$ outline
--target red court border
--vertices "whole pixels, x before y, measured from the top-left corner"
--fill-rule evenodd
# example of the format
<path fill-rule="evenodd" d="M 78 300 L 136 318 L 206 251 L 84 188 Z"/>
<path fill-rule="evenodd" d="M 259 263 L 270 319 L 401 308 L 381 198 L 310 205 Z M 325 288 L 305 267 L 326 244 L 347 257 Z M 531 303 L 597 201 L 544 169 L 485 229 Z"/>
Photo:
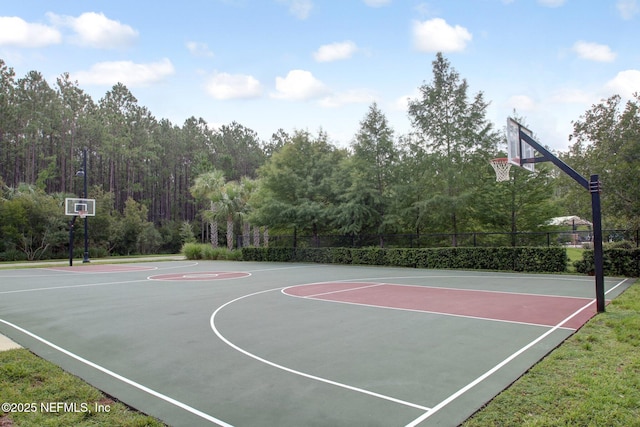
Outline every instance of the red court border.
<path fill-rule="evenodd" d="M 282 292 L 290 296 L 334 302 L 416 311 L 500 321 L 513 322 L 543 326 L 578 329 L 597 313 L 594 299 L 573 297 L 526 294 L 480 290 L 474 290 L 369 282 L 328 282 L 315 284 L 301 285 L 285 288 Z"/>
<path fill-rule="evenodd" d="M 207 271 L 203 272 L 172 273 L 156 275 L 148 277 L 149 280 L 168 281 L 198 281 L 219 280 L 243 278 L 251 275 L 251 273 L 238 271 Z"/>

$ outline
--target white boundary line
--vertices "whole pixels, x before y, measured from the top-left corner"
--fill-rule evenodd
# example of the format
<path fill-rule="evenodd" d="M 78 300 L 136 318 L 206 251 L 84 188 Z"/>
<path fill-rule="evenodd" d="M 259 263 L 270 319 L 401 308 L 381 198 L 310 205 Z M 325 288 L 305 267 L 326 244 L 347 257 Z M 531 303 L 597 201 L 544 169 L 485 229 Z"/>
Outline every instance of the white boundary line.
<path fill-rule="evenodd" d="M 252 273 L 245 271 L 206 271 L 202 272 L 188 272 L 179 277 L 177 277 L 180 273 L 176 273 L 176 277 L 166 278 L 160 276 L 166 276 L 166 274 L 148 276 L 147 279 L 151 281 L 165 281 L 169 282 L 174 281 L 189 281 L 194 282 L 212 280 L 232 280 L 246 278 L 252 276 Z M 227 274 L 236 274 L 241 272 L 244 276 L 232 277 L 222 277 L 218 278 L 217 276 Z"/>
<path fill-rule="evenodd" d="M 44 267 L 43 270 L 74 274 L 77 275 L 86 275 L 109 274 L 129 273 L 149 271 L 154 270 L 158 271 L 165 270 L 190 267 L 198 265 L 198 262 L 190 262 L 189 264 L 169 267 L 159 267 L 155 265 L 151 266 L 141 265 L 133 265 L 132 263 L 114 264 L 104 263 L 92 264 L 92 266 L 111 266 L 111 265 L 127 267 L 133 267 L 128 270 L 100 271 L 89 271 L 73 270 L 68 267 L 70 266 L 50 267 Z M 168 261 L 171 262 L 181 262 L 179 261 Z"/>
<path fill-rule="evenodd" d="M 9 294 L 33 292 L 53 290 L 71 289 L 75 288 L 94 287 L 129 283 L 133 283 L 151 281 L 147 278 L 127 281 L 119 281 L 99 283 L 86 283 L 82 284 L 47 287 L 23 289 L 0 291 L 0 295 Z M 186 266 L 159 268 L 155 270 L 173 269 L 178 268 L 191 267 L 196 265 L 199 263 L 192 263 Z M 20 278 L 37 277 L 48 277 L 46 276 L 19 276 Z M 103 274 L 101 273 L 80 273 L 86 275 L 99 274 Z M 140 273 L 146 270 L 139 270 Z"/>
<path fill-rule="evenodd" d="M 114 274 L 119 273 L 123 273 L 127 271 L 100 272 L 78 271 L 61 270 L 49 267 L 34 267 L 27 269 L 33 271 L 42 271 L 43 274 L 12 275 L 3 275 L 2 272 L 5 271 L 13 272 L 17 269 L 0 270 L 0 279 L 11 278 L 15 278 L 19 279 L 26 278 L 42 278 L 51 277 L 51 272 L 64 273 L 72 273 L 70 274 L 61 274 L 60 278 L 69 275 L 93 275 L 110 273 Z M 165 270 L 181 268 L 192 267 L 199 264 L 197 262 L 193 262 L 186 265 L 167 267 L 157 267 L 155 266 L 149 269 L 161 270 Z M 113 265 L 111 264 L 93 264 L 96 265 Z M 127 272 L 134 272 L 132 269 Z M 135 270 L 138 271 L 146 271 L 144 270 Z M 28 271 L 24 269 L 20 271 Z"/>
<path fill-rule="evenodd" d="M 282 294 L 283 293 L 289 296 L 294 296 L 302 298 L 311 299 L 317 298 L 322 296 L 329 295 L 357 290 L 365 289 L 387 285 L 384 283 L 375 283 L 364 286 L 359 286 L 359 287 L 343 289 L 326 292 L 316 294 L 312 295 L 299 296 L 295 295 L 291 295 L 286 292 L 287 289 L 293 288 L 298 286 L 290 286 L 282 290 Z M 337 283 L 343 283 L 347 284 L 348 282 L 334 282 Z M 307 285 L 300 285 L 303 286 L 309 286 Z M 330 284 L 331 282 L 327 283 Z"/>
<path fill-rule="evenodd" d="M 268 292 L 281 291 L 285 288 L 280 287 L 272 289 L 255 292 L 231 300 L 217 308 L 210 317 L 210 325 L 214 333 L 226 344 L 237 351 L 260 362 L 292 374 L 304 377 L 309 379 L 349 390 L 396 403 L 406 406 L 422 410 L 428 411 L 431 410 L 427 407 L 360 388 L 306 373 L 289 368 L 263 358 L 241 348 L 222 335 L 215 324 L 215 319 L 218 313 L 226 307 L 240 300 Z"/>
<path fill-rule="evenodd" d="M 110 271 L 90 270 L 84 271 L 76 270 L 72 270 L 73 267 L 66 266 L 54 267 L 46 267 L 42 269 L 50 272 L 54 271 L 57 272 L 68 273 L 71 275 L 86 275 L 109 274 L 129 273 L 147 271 L 158 270 L 158 266 L 128 266 L 125 264 L 92 264 L 91 267 L 106 266 L 110 266 L 114 265 L 126 267 L 128 269 L 118 269 Z"/>
<path fill-rule="evenodd" d="M 146 282 L 149 280 L 146 278 L 142 279 L 127 281 L 109 282 L 101 283 L 85 284 L 71 285 L 51 287 L 41 288 L 19 289 L 18 290 L 0 291 L 0 295 L 7 294 L 23 293 L 32 292 L 42 291 L 57 290 L 65 289 L 82 288 L 104 286 L 121 284 L 142 282 Z"/>
<path fill-rule="evenodd" d="M 468 288 L 462 287 L 449 287 L 425 285 L 407 284 L 397 284 L 385 282 L 384 284 L 414 287 L 440 289 L 490 293 L 539 296 L 555 298 L 563 298 L 584 299 L 582 300 L 593 299 L 590 297 L 583 297 L 568 295 L 559 295 L 536 293 L 493 290 Z M 348 279 L 331 281 L 326 283 L 355 282 L 365 282 L 373 280 L 418 279 L 446 279 L 450 278 L 479 279 L 496 279 L 513 280 L 519 278 L 518 276 L 484 276 L 480 275 L 472 276 L 428 276 L 405 276 L 377 277 L 358 279 Z M 558 280 L 573 281 L 584 281 L 588 283 L 593 283 L 593 280 L 575 279 L 564 279 L 559 277 Z M 537 277 L 535 276 L 529 276 L 527 279 Z M 544 280 L 553 280 L 553 278 L 547 278 Z M 320 281 L 318 284 L 325 283 Z M 296 285 L 300 287 L 305 285 Z"/>
<path fill-rule="evenodd" d="M 234 427 L 227 423 L 188 405 L 170 397 L 156 391 L 125 377 L 79 356 L 16 325 L 0 318 L 0 322 L 17 330 L 62 353 L 82 363 L 133 387 L 193 414 L 208 421 L 215 423 L 223 427 Z"/>
<path fill-rule="evenodd" d="M 539 342 L 560 328 L 561 325 L 567 322 L 572 318 L 593 304 L 595 300 L 591 300 L 588 304 L 577 310 L 572 314 L 552 328 L 537 338 L 518 350 L 473 381 L 460 389 L 413 421 L 404 427 L 414 427 L 431 416 L 478 384 L 486 379 L 494 373 Z M 628 280 L 624 279 L 610 289 L 607 293 L 612 291 Z"/>

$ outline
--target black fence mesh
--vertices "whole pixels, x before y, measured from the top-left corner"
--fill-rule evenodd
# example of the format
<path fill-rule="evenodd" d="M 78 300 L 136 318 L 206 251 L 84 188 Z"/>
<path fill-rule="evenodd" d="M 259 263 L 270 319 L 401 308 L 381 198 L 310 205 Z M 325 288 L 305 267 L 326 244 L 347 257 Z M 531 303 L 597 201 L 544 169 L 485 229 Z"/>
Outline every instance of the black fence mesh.
<path fill-rule="evenodd" d="M 588 246 L 592 240 L 592 233 L 588 231 L 569 232 L 565 231 L 546 231 L 544 232 L 519 232 L 515 233 L 497 232 L 476 232 L 452 234 L 443 233 L 413 234 L 357 235 L 353 236 L 343 235 L 321 235 L 316 237 L 304 235 L 272 235 L 269 239 L 269 246 L 276 247 L 356 247 L 415 248 L 444 247 L 493 247 L 516 246 L 574 246 L 579 247 Z M 603 241 L 608 242 L 614 242 L 627 241 L 632 247 L 638 247 L 639 243 L 638 231 L 622 230 L 603 230 Z"/>

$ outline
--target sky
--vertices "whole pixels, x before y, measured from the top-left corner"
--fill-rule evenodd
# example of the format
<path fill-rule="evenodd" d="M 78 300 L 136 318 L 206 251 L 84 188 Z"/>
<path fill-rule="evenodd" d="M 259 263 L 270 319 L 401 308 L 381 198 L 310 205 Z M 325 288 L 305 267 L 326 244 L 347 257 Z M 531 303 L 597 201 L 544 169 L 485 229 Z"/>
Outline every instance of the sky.
<path fill-rule="evenodd" d="M 286 0 L 185 0 L 178 2 L 43 0 L 4 1 L 0 7 L 0 58 L 22 78 L 31 70 L 40 71 L 52 87 L 59 76 L 66 72 L 97 102 L 117 83 L 123 83 L 151 114 L 181 127 L 189 117 L 203 118 L 213 128 L 235 121 L 255 131 L 265 142 L 280 128 L 286 131 L 307 130 L 315 135 L 321 128 L 338 147 L 349 146 L 373 102 L 383 111 L 397 138 L 412 131 L 406 108 L 408 99 L 417 99 L 421 85 L 433 82 L 432 62 L 440 51 L 468 85 L 469 102 L 480 92 L 490 104 L 486 116 L 501 131 L 515 110 L 541 143 L 557 151 L 567 150 L 572 126 L 592 106 L 617 93 L 625 101 L 640 90 L 640 0 Z"/>

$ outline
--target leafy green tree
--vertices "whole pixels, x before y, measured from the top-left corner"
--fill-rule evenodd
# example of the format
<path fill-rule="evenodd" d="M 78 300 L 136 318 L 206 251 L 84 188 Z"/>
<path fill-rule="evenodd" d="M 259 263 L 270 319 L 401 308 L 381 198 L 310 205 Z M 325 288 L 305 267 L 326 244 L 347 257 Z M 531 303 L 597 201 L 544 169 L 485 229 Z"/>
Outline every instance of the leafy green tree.
<path fill-rule="evenodd" d="M 296 131 L 292 137 L 279 151 L 275 152 L 263 167 L 259 171 L 260 184 L 257 193 L 252 199 L 253 212 L 251 216 L 251 223 L 267 226 L 273 229 L 288 230 L 293 229 L 295 235 L 299 231 L 310 232 L 316 242 L 320 232 L 330 231 L 332 227 L 334 206 L 338 202 L 333 183 L 336 167 L 346 156 L 346 151 L 338 150 L 328 142 L 326 134 L 322 131 L 315 139 L 308 131 Z"/>
<path fill-rule="evenodd" d="M 75 81 L 71 81 L 68 72 L 57 78 L 57 95 L 60 101 L 60 118 L 57 124 L 58 130 L 54 136 L 56 144 L 54 150 L 51 154 L 55 161 L 55 169 L 45 176 L 39 173 L 39 178 L 47 178 L 49 182 L 47 192 L 78 193 L 74 178 L 78 169 L 75 160 L 80 158 L 82 150 L 86 148 L 90 154 L 94 152 L 100 130 L 99 123 L 96 119 L 96 111 L 97 107 L 89 95 L 84 92 Z M 88 155 L 88 173 L 94 173 L 90 163 L 92 156 Z M 96 177 L 92 176 L 87 178 L 94 182 Z"/>
<path fill-rule="evenodd" d="M 603 184 L 602 203 L 603 221 L 610 226 L 625 227 L 635 230 L 640 229 L 640 169 L 640 93 L 635 93 L 633 97 L 622 107 L 620 95 L 615 95 L 594 106 L 573 123 L 574 127 L 571 137 L 573 144 L 565 157 L 565 161 L 586 177 L 597 173 Z M 584 213 L 589 210 L 589 198 L 577 192 L 584 192 L 583 188 L 565 184 L 568 199 L 581 206 L 580 210 Z"/>
<path fill-rule="evenodd" d="M 281 128 L 272 134 L 271 138 L 268 143 L 264 144 L 263 149 L 266 158 L 269 158 L 274 153 L 280 150 L 290 139 L 290 135 Z"/>
<path fill-rule="evenodd" d="M 115 195 L 112 193 L 106 192 L 99 186 L 95 186 L 90 189 L 91 198 L 96 199 L 96 215 L 89 218 L 89 232 L 90 248 L 96 251 L 100 254 L 109 254 L 115 250 L 123 240 L 124 230 L 122 219 L 122 214 L 116 210 L 114 205 Z M 84 231 L 83 227 L 76 227 L 76 236 L 81 238 Z"/>
<path fill-rule="evenodd" d="M 155 226 L 151 222 L 145 221 L 142 226 L 142 228 L 138 236 L 137 243 L 137 249 L 138 253 L 143 254 L 152 254 L 156 253 L 163 243 L 161 234 Z"/>
<path fill-rule="evenodd" d="M 7 66 L 4 61 L 0 59 L 0 166 L 0 173 L 4 183 L 11 186 L 17 186 L 20 181 L 18 165 L 17 160 L 20 154 L 18 151 L 18 134 L 19 134 L 17 105 L 15 92 L 16 88 L 15 73 L 13 69 Z"/>
<path fill-rule="evenodd" d="M 556 199 L 557 178 L 559 170 L 549 163 L 538 163 L 534 174 L 520 167 L 511 167 L 509 181 L 501 182 L 496 182 L 494 170 L 487 165 L 485 169 L 490 175 L 479 177 L 478 182 L 481 186 L 473 198 L 474 216 L 478 221 L 476 227 L 477 231 L 486 231 L 511 233 L 510 244 L 514 246 L 518 244 L 516 233 L 522 231 L 544 231 L 548 222 L 552 218 L 562 213 Z M 514 111 L 512 118 L 519 123 L 526 125 L 526 120 Z M 503 141 L 506 145 L 506 126 L 503 132 Z M 507 156 L 502 152 L 496 156 Z M 506 244 L 507 240 L 503 238 L 502 244 Z"/>
<path fill-rule="evenodd" d="M 190 243 L 194 243 L 196 242 L 196 238 L 193 231 L 192 224 L 188 221 L 184 221 L 181 223 L 180 230 L 181 244 Z"/>
<path fill-rule="evenodd" d="M 423 175 L 425 181 L 415 183 L 430 189 L 429 193 L 413 202 L 414 207 L 418 209 L 418 220 L 432 231 L 453 233 L 452 245 L 457 246 L 456 235 L 461 231 L 470 227 L 473 221 L 470 215 L 472 196 L 478 185 L 477 179 L 497 145 L 499 136 L 485 116 L 488 105 L 480 91 L 470 101 L 468 95 L 468 84 L 451 66 L 440 52 L 433 62 L 433 82 L 421 85 L 419 98 L 409 102 L 409 116 L 414 131 L 413 143 L 421 148 L 420 157 L 426 157 L 423 166 L 429 173 Z"/>
<path fill-rule="evenodd" d="M 124 84 L 118 83 L 100 100 L 98 114 L 104 125 L 105 131 L 101 137 L 101 150 L 96 153 L 98 158 L 97 165 L 100 181 L 104 188 L 115 194 L 115 208 L 122 211 L 126 200 L 132 198 L 141 199 L 145 185 L 140 178 L 146 176 L 140 171 L 150 172 L 157 159 L 157 146 L 151 137 L 154 129 L 157 125 L 156 121 L 147 109 L 138 105 L 137 100 Z"/>
<path fill-rule="evenodd" d="M 52 160 L 51 155 L 54 149 L 53 134 L 59 121 L 60 103 L 56 93 L 45 80 L 41 73 L 32 70 L 25 77 L 18 79 L 15 94 L 17 113 L 17 131 L 20 132 L 16 135 L 18 163 L 18 170 L 22 171 L 20 175 L 20 182 L 35 184 L 37 180 L 40 169 L 45 169 Z"/>
<path fill-rule="evenodd" d="M 5 192 L 6 198 L 0 199 L 0 229 L 2 233 L 2 245 L 5 250 L 14 249 L 22 252 L 27 260 L 35 260 L 60 248 L 67 241 L 64 216 L 54 198 L 46 194 L 41 190 L 29 185 L 22 184 L 17 188 Z"/>
<path fill-rule="evenodd" d="M 338 203 L 334 212 L 336 225 L 340 232 L 352 235 L 370 233 L 379 235 L 380 246 L 384 245 L 383 234 L 388 231 L 391 222 L 387 217 L 390 207 L 390 200 L 392 196 L 392 188 L 395 179 L 394 168 L 398 159 L 398 154 L 393 139 L 393 132 L 383 112 L 373 103 L 364 119 L 360 124 L 360 128 L 356 135 L 351 147 L 353 153 L 349 159 L 343 161 L 342 166 L 346 178 L 337 182 Z"/>
<path fill-rule="evenodd" d="M 255 177 L 257 169 L 264 161 L 264 155 L 262 151 L 260 141 L 256 132 L 234 121 L 227 125 L 223 125 L 214 137 L 215 151 L 214 155 L 217 167 L 222 170 L 227 178 L 232 181 L 238 181 L 244 176 Z"/>
<path fill-rule="evenodd" d="M 147 218 L 148 212 L 147 207 L 137 202 L 133 198 L 128 198 L 125 203 L 124 213 L 121 221 L 122 229 L 121 240 L 116 247 L 114 251 L 122 255 L 128 255 L 139 252 L 140 248 L 140 237 L 147 226 L 148 222 Z"/>
<path fill-rule="evenodd" d="M 551 218 L 561 215 L 560 209 L 554 198 L 555 186 L 557 179 L 551 164 L 537 164 L 535 174 L 518 167 L 512 167 L 510 172 L 511 176 L 510 181 L 500 182 L 495 182 L 495 176 L 489 176 L 487 183 L 483 190 L 476 195 L 474 203 L 475 215 L 479 222 L 479 229 L 484 229 L 488 231 L 511 233 L 511 239 L 509 243 L 514 246 L 518 244 L 516 233 L 520 231 L 533 231 L 540 232 L 550 228 L 546 225 Z"/>

